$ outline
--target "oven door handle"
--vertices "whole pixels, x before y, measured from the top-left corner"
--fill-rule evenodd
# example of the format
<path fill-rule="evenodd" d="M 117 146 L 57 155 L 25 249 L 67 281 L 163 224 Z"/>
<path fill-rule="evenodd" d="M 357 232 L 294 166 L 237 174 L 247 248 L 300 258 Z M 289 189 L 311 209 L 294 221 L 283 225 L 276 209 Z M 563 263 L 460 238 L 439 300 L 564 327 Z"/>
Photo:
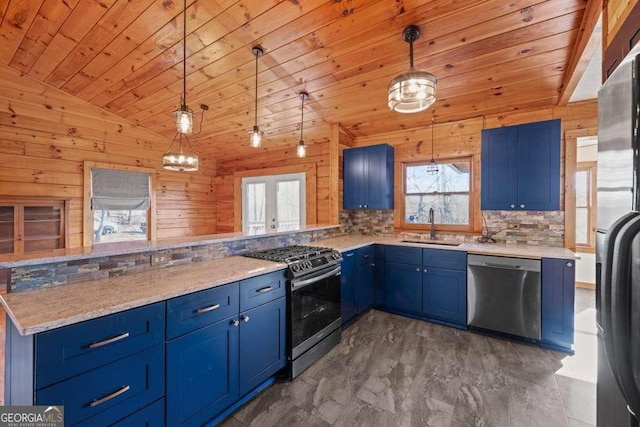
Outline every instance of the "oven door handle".
<path fill-rule="evenodd" d="M 335 275 L 340 275 L 341 269 L 340 265 L 338 267 L 328 272 L 316 277 L 311 278 L 304 280 L 292 282 L 292 288 L 296 289 L 316 282 Z"/>

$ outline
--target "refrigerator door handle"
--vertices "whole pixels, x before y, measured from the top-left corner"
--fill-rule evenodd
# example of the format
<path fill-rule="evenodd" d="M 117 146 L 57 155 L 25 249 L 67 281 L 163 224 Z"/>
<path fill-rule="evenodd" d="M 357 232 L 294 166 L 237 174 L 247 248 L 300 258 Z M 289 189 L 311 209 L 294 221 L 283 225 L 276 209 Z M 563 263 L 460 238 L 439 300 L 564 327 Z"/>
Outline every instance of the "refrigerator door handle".
<path fill-rule="evenodd" d="M 640 216 L 636 216 L 625 224 L 620 230 L 615 240 L 612 264 L 611 299 L 611 328 L 609 332 L 613 346 L 613 351 L 618 372 L 614 373 L 619 386 L 628 403 L 632 413 L 640 413 L 640 391 L 636 382 L 631 355 L 631 322 L 632 280 L 631 271 L 632 261 L 631 257 L 633 240 L 640 234 Z"/>

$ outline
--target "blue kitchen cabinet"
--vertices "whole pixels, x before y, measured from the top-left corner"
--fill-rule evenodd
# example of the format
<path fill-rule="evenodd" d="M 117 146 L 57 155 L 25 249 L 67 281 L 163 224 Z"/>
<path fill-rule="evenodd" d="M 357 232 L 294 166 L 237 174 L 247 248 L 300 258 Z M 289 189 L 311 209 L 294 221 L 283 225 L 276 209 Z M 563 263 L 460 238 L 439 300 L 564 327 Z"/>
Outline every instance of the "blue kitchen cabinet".
<path fill-rule="evenodd" d="M 341 267 L 340 286 L 341 284 L 341 315 L 343 324 L 352 319 L 357 313 L 357 308 L 355 299 L 357 279 L 357 252 L 353 250 L 342 253 L 343 259 Z"/>
<path fill-rule="evenodd" d="M 243 396 L 258 386 L 286 365 L 286 299 L 282 297 L 244 312 L 240 313 L 239 368 L 239 394 Z"/>
<path fill-rule="evenodd" d="M 561 123 L 559 119 L 541 122 L 483 130 L 482 135 L 481 160 L 481 209 L 486 210 L 560 210 L 560 165 Z"/>
<path fill-rule="evenodd" d="M 114 424 L 113 427 L 165 427 L 164 416 L 164 399 L 160 399 L 154 403 Z"/>
<path fill-rule="evenodd" d="M 374 276 L 373 281 L 373 303 L 374 307 L 382 307 L 384 304 L 384 281 L 385 251 L 385 246 L 377 244 L 374 247 L 374 265 L 373 272 Z"/>
<path fill-rule="evenodd" d="M 420 313 L 422 301 L 422 249 L 413 247 L 401 246 L 393 246 L 389 245 L 384 247 L 384 284 L 383 288 L 384 298 L 383 308 L 398 312 L 404 312 L 416 314 Z"/>
<path fill-rule="evenodd" d="M 541 333 L 542 337 L 541 344 L 546 347 L 558 350 L 573 352 L 574 336 L 574 310 L 575 288 L 575 260 L 542 258 L 542 279 L 541 312 L 542 316 Z"/>
<path fill-rule="evenodd" d="M 358 249 L 357 282 L 356 286 L 355 301 L 358 314 L 363 313 L 372 308 L 374 296 L 374 270 L 375 266 L 374 257 L 374 250 L 373 246 L 370 246 Z"/>
<path fill-rule="evenodd" d="M 238 381 L 239 363 L 238 359 L 239 339 L 237 317 L 232 317 L 195 331 L 167 343 L 166 348 L 167 365 L 166 422 L 167 426 L 190 425 L 201 425 L 212 419 L 239 398 Z"/>
<path fill-rule="evenodd" d="M 343 209 L 393 209 L 394 148 L 386 144 L 348 149 L 343 151 Z"/>
<path fill-rule="evenodd" d="M 422 311 L 426 315 L 443 321 L 466 325 L 466 271 L 459 271 L 440 268 L 432 268 L 426 267 L 424 270 L 424 281 Z"/>

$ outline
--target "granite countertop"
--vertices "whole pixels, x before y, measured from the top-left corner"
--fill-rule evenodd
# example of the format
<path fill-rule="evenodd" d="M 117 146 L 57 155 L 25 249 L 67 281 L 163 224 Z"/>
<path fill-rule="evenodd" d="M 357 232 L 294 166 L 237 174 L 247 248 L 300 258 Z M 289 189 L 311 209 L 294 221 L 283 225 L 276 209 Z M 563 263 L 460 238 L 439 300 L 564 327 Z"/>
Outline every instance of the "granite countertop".
<path fill-rule="evenodd" d="M 122 311 L 259 275 L 285 268 L 285 264 L 238 256 L 231 256 L 206 262 L 184 265 L 138 273 L 131 275 L 5 294 L 0 295 L 1 301 L 9 317 L 22 335 L 29 335 Z"/>
<path fill-rule="evenodd" d="M 577 256 L 574 252 L 565 248 L 532 245 L 489 243 L 462 243 L 458 246 L 452 246 L 444 244 L 437 244 L 438 241 L 421 243 L 403 242 L 402 239 L 395 237 L 375 236 L 353 235 L 346 235 L 328 239 L 311 242 L 313 245 L 330 247 L 339 251 L 344 251 L 351 250 L 373 244 L 379 244 L 396 245 L 413 247 L 465 251 L 471 254 L 475 254 L 539 259 L 543 257 L 551 258 L 572 259 Z"/>

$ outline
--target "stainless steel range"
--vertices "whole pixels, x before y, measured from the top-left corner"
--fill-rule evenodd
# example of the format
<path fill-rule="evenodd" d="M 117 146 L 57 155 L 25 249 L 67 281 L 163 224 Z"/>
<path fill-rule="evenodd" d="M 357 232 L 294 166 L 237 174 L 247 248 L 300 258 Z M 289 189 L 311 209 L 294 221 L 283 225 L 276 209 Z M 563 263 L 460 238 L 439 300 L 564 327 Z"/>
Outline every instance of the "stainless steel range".
<path fill-rule="evenodd" d="M 289 377 L 294 378 L 325 354 L 340 341 L 341 335 L 340 327 L 342 322 L 341 315 L 340 280 L 342 258 L 339 252 L 329 248 L 306 246 L 287 246 L 285 247 L 244 254 L 246 256 L 278 262 L 287 263 L 287 350 Z"/>

